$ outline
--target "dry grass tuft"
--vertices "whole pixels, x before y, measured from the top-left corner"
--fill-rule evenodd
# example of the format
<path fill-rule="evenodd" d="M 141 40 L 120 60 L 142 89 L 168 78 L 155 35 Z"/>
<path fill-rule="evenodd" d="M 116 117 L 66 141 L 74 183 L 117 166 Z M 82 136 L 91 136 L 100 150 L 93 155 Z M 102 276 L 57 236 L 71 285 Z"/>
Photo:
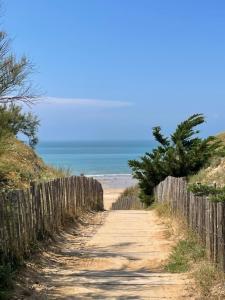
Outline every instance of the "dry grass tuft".
<path fill-rule="evenodd" d="M 219 297 L 218 299 L 225 299 L 220 297 L 224 296 L 225 296 L 225 292 L 224 287 L 225 277 L 224 273 L 219 270 L 216 265 L 215 265 L 208 261 L 204 260 L 196 266 L 196 270 L 192 273 L 192 275 L 195 281 L 197 287 L 200 291 L 202 296 L 207 297 L 209 297 L 209 295 L 213 297 Z"/>
<path fill-rule="evenodd" d="M 170 231 L 172 238 L 176 241 L 175 245 L 165 266 L 165 268 L 168 272 L 177 273 L 189 272 L 190 275 L 194 280 L 196 288 L 196 293 L 200 293 L 202 298 L 199 299 L 225 299 L 225 274 L 219 270 L 216 265 L 209 261 L 206 255 L 206 251 L 196 234 L 188 228 L 187 224 L 184 219 L 177 215 L 173 214 L 168 203 L 155 203 L 153 206 L 157 213 L 167 225 Z"/>
<path fill-rule="evenodd" d="M 125 189 L 118 199 L 125 197 L 132 196 L 132 197 L 134 196 L 139 198 L 139 193 L 140 191 L 138 185 L 134 185 L 134 186 L 129 187 Z"/>

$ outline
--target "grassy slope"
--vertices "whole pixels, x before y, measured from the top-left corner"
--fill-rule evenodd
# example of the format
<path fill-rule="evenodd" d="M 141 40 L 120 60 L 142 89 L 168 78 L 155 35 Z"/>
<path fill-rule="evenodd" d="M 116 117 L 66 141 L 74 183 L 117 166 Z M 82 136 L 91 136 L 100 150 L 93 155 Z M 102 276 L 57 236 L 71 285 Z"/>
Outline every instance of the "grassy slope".
<path fill-rule="evenodd" d="M 220 157 L 222 158 L 217 157 L 211 161 L 210 165 L 204 169 L 201 170 L 195 175 L 190 178 L 190 183 L 199 182 L 207 184 L 217 183 L 217 185 L 221 186 L 225 185 L 225 157 Z M 225 145 L 225 133 L 221 133 L 217 135 L 218 139 L 222 140 Z"/>
<path fill-rule="evenodd" d="M 11 138 L 8 144 L 7 149 L 4 154 L 0 155 L 0 188 L 25 188 L 29 186 L 29 181 L 37 181 L 48 180 L 57 177 L 61 177 L 64 175 L 62 171 L 53 168 L 46 165 L 40 157 L 36 154 L 34 150 L 15 138 Z"/>

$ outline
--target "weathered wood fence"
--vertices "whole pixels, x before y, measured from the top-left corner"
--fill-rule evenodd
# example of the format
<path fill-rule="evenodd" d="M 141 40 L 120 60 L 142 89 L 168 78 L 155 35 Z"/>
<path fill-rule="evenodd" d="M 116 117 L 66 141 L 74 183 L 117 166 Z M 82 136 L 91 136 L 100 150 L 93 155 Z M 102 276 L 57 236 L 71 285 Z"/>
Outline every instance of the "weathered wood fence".
<path fill-rule="evenodd" d="M 137 196 L 126 196 L 119 198 L 117 201 L 112 204 L 112 210 L 122 210 L 143 209 L 145 208 L 144 205 Z"/>
<path fill-rule="evenodd" d="M 196 196 L 187 190 L 187 183 L 185 178 L 180 178 L 168 177 L 155 188 L 155 197 L 157 202 L 169 202 L 172 210 L 174 213 L 178 213 L 184 216 L 189 226 L 198 234 L 206 248 L 208 255 L 212 261 L 216 263 L 225 271 L 225 207 L 224 203 L 218 202 L 218 203 L 210 201 L 205 196 L 203 197 Z"/>
<path fill-rule="evenodd" d="M 35 244 L 37 240 L 41 239 L 59 230 L 65 223 L 67 217 L 77 217 L 83 212 L 90 210 L 103 210 L 103 192 L 101 184 L 92 178 L 72 176 L 72 177 L 56 179 L 52 181 L 38 184 L 33 183 L 30 189 L 24 190 L 18 190 L 0 195 L 0 262 L 9 261 L 20 259 L 30 252 L 31 247 Z"/>

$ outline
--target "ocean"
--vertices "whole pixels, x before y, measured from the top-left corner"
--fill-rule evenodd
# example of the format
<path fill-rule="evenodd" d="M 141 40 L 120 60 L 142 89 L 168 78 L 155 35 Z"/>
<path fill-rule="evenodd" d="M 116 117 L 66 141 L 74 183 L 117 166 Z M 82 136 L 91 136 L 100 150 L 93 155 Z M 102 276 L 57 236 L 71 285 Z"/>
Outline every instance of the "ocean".
<path fill-rule="evenodd" d="M 151 150 L 155 144 L 153 141 L 43 141 L 38 144 L 37 149 L 38 154 L 44 159 L 44 161 L 53 166 L 68 168 L 76 175 L 82 174 L 87 175 L 97 175 L 131 174 L 131 170 L 128 166 L 128 160 L 137 159 L 146 152 Z"/>

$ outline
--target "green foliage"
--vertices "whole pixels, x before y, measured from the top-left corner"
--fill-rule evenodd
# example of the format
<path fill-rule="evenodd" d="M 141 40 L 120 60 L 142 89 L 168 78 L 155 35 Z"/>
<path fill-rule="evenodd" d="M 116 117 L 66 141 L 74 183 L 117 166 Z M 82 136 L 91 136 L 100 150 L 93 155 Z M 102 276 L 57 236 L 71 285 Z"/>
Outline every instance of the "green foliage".
<path fill-rule="evenodd" d="M 194 128 L 204 122 L 204 116 L 201 114 L 194 114 L 186 120 L 178 125 L 174 133 L 169 138 L 162 135 L 160 127 L 153 127 L 153 136 L 159 145 L 151 153 L 147 153 L 138 160 L 131 160 L 128 162 L 133 172 L 134 177 L 139 180 L 139 184 L 141 191 L 140 196 L 145 203 L 149 205 L 154 201 L 153 194 L 154 187 L 168 176 L 183 177 L 191 175 L 196 173 L 209 162 L 210 159 L 223 151 L 224 153 L 224 145 L 214 137 L 211 136 L 205 139 L 202 139 L 196 136 L 200 132 Z"/>
<path fill-rule="evenodd" d="M 0 136 L 2 139 L 2 141 L 7 139 L 10 135 L 15 135 L 15 136 L 19 133 L 21 133 L 28 137 L 30 146 L 32 146 L 32 147 L 36 145 L 38 141 L 37 136 L 37 130 L 39 125 L 39 121 L 36 116 L 32 115 L 29 111 L 29 113 L 23 113 L 21 107 L 14 104 L 10 104 L 12 105 L 4 105 L 0 106 Z"/>
<path fill-rule="evenodd" d="M 189 184 L 188 187 L 188 191 L 192 192 L 193 193 L 197 196 L 208 196 L 214 194 L 216 194 L 217 190 L 218 189 L 214 186 L 212 186 L 201 184 L 195 183 L 193 184 Z"/>
<path fill-rule="evenodd" d="M 165 268 L 168 272 L 175 273 L 180 273 L 189 271 L 192 264 L 204 258 L 205 254 L 205 250 L 204 249 L 193 234 L 189 234 L 189 235 L 186 239 L 180 240 L 174 248 L 169 258 L 169 260 Z"/>
<path fill-rule="evenodd" d="M 27 103 L 32 103 L 35 98 L 30 92 L 30 85 L 27 81 L 27 77 L 32 69 L 32 67 L 30 63 L 24 55 L 21 59 L 16 59 L 16 56 L 10 52 L 10 42 L 8 38 L 6 33 L 1 31 L 0 34 L 0 104 L 15 103 L 19 101 Z"/>
<path fill-rule="evenodd" d="M 217 202 L 224 202 L 225 200 L 225 186 L 221 187 L 205 185 L 206 184 L 200 184 L 194 183 L 196 184 L 189 184 L 188 189 L 190 191 L 197 196 L 207 196 L 210 201 Z"/>

